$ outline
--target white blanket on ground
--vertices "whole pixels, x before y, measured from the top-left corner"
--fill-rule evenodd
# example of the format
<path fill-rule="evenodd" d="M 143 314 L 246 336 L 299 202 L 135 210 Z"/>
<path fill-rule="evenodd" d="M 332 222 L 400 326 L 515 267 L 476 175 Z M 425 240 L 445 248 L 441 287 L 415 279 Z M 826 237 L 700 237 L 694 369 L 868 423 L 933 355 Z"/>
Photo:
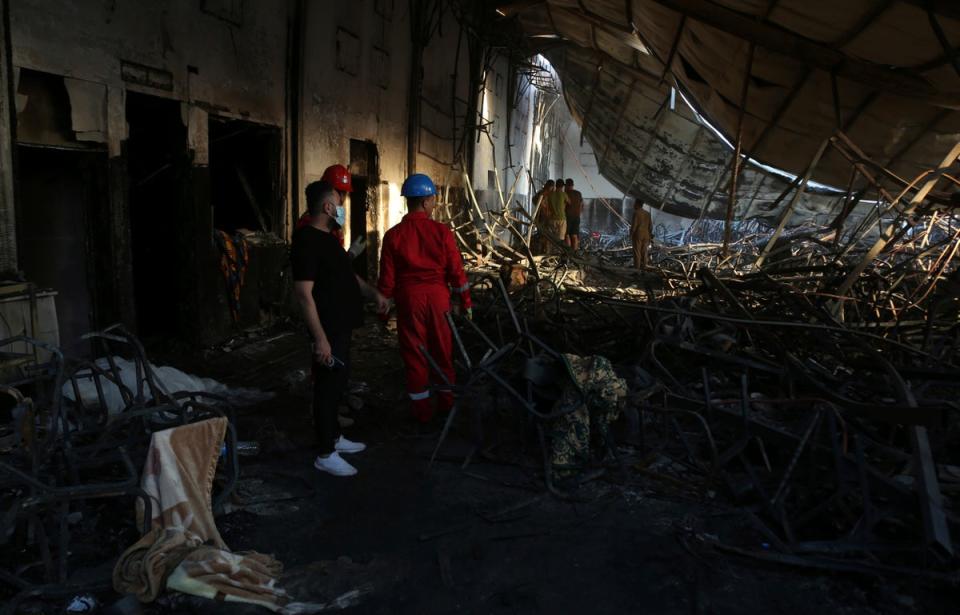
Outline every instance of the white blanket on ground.
<path fill-rule="evenodd" d="M 170 366 L 155 366 L 151 365 L 155 380 L 159 387 L 168 393 L 187 392 L 201 392 L 219 395 L 227 399 L 232 405 L 239 406 L 250 405 L 273 398 L 274 394 L 251 388 L 232 388 L 215 380 L 191 375 Z M 119 387 L 114 383 L 106 379 L 101 379 L 104 397 L 109 414 L 114 415 L 122 412 L 125 406 Z M 120 357 L 112 357 L 120 372 L 120 378 L 123 386 L 135 392 L 137 383 L 135 363 Z M 88 405 L 97 403 L 97 390 L 93 377 L 78 379 L 78 387 L 82 401 Z M 63 397 L 76 402 L 76 396 L 72 385 L 68 382 L 63 385 Z M 96 360 L 96 365 L 109 372 L 109 360 L 104 357 Z M 144 393 L 147 400 L 153 399 L 149 391 L 146 387 Z"/>

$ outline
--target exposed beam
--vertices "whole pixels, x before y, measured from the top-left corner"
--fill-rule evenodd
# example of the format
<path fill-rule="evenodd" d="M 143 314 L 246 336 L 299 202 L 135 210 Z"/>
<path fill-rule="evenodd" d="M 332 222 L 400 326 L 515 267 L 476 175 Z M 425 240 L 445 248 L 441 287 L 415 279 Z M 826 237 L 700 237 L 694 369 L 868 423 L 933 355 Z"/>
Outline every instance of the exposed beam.
<path fill-rule="evenodd" d="M 678 28 L 666 60 L 664 66 L 660 81 L 661 86 L 670 70 L 678 48 L 685 26 L 687 17 L 684 13 L 681 18 Z"/>
<path fill-rule="evenodd" d="M 882 14 L 889 8 L 893 0 L 880 0 L 877 4 L 865 13 L 854 25 L 843 34 L 832 42 L 831 47 L 840 48 L 853 41 Z"/>
<path fill-rule="evenodd" d="M 879 195 L 888 202 L 892 203 L 896 198 L 887 192 L 880 184 L 874 175 L 869 169 L 867 165 L 870 161 L 866 154 L 842 131 L 838 131 L 835 137 L 831 138 L 831 144 L 838 153 L 847 160 L 860 175 L 864 177 L 866 181 L 877 189 Z M 859 191 L 864 191 L 868 188 L 864 187 Z"/>
<path fill-rule="evenodd" d="M 591 90 L 588 104 L 584 114 L 580 134 L 580 147 L 583 148 L 584 139 L 590 120 L 592 114 L 592 110 L 597 93 L 599 89 L 603 66 L 602 61 L 596 68 L 593 82 L 590 89 Z"/>
<path fill-rule="evenodd" d="M 497 5 L 495 9 L 498 14 L 505 16 L 512 16 L 534 7 L 542 5 L 548 4 L 546 0 L 518 0 L 513 2 L 505 2 Z"/>
<path fill-rule="evenodd" d="M 955 97 L 943 96 L 932 84 L 922 77 L 900 69 L 895 70 L 847 55 L 840 51 L 806 38 L 779 26 L 758 21 L 756 17 L 740 13 L 706 0 L 652 0 L 657 3 L 710 26 L 756 44 L 772 51 L 800 61 L 810 66 L 830 72 L 835 70 L 837 75 L 868 86 L 874 89 L 885 89 L 907 97 L 919 98 L 954 106 L 958 105 Z"/>
<path fill-rule="evenodd" d="M 846 296 L 860 277 L 863 272 L 886 247 L 892 239 L 896 229 L 892 225 L 881 232 L 880 236 L 858 264 L 852 269 L 836 291 L 836 295 L 842 297 Z M 944 174 L 960 155 L 960 143 L 958 143 L 944 158 L 937 169 L 929 175 L 927 180 L 921 188 L 915 194 L 900 216 L 909 217 L 921 205 Z M 838 300 L 836 307 L 837 313 L 841 313 L 843 306 L 842 300 Z"/>
<path fill-rule="evenodd" d="M 733 165 L 731 174 L 729 195 L 725 219 L 723 246 L 723 255 L 727 257 L 732 233 L 732 225 L 736 201 L 737 182 L 742 166 L 741 155 L 742 151 L 743 123 L 745 115 L 755 49 L 755 45 L 750 42 L 748 56 L 743 78 L 741 94 L 739 104 L 737 130 L 734 152 Z"/>
<path fill-rule="evenodd" d="M 877 168 L 888 170 L 905 155 L 912 148 L 923 139 L 926 134 L 953 113 L 948 109 L 942 109 L 928 122 L 921 128 L 917 132 L 913 137 L 891 156 L 883 166 L 877 165 Z M 861 174 L 867 182 L 858 187 L 857 192 L 864 192 L 871 183 L 877 187 L 881 187 L 881 183 L 861 168 Z M 846 135 L 849 127 L 845 127 L 841 134 L 845 142 L 853 148 L 862 161 L 866 159 L 866 154 L 855 147 L 852 141 Z M 893 201 L 893 196 L 888 195 L 884 196 L 889 202 Z M 897 184 L 903 183 L 894 177 L 890 177 Z"/>
<path fill-rule="evenodd" d="M 617 58 L 602 50 L 596 50 L 597 54 L 605 66 L 611 64 L 615 64 L 618 70 L 611 70 L 607 72 L 614 78 L 619 80 L 626 85 L 630 82 L 624 77 L 629 77 L 638 81 L 648 81 L 650 86 L 656 88 L 660 76 L 641 67 L 640 68 L 625 64 Z M 574 62 L 583 63 L 575 59 Z"/>
<path fill-rule="evenodd" d="M 843 124 L 843 120 L 840 101 L 839 89 L 835 72 L 831 72 L 830 76 L 832 96 L 835 117 L 837 128 L 842 130 Z"/>
<path fill-rule="evenodd" d="M 805 192 L 809 181 L 815 169 L 829 145 L 830 139 L 824 140 L 808 166 L 799 187 L 795 192 L 790 202 L 785 206 L 781 215 L 777 226 L 761 253 L 754 264 L 754 270 L 759 270 L 786 226 L 792 216 L 797 203 Z"/>
<path fill-rule="evenodd" d="M 675 193 L 677 188 L 681 181 L 689 176 L 691 167 L 688 163 L 693 156 L 705 132 L 704 125 L 699 125 L 694 137 L 690 144 L 686 149 L 686 153 L 682 162 L 679 166 L 680 172 L 676 174 L 673 181 L 668 189 L 661 198 L 659 209 L 664 209 L 668 199 Z"/>
<path fill-rule="evenodd" d="M 873 91 L 868 94 L 860 103 L 853 113 L 848 117 L 843 125 L 843 132 L 849 132 L 855 122 L 859 119 L 869 106 L 873 104 L 879 96 L 879 92 Z"/>
<path fill-rule="evenodd" d="M 629 26 L 607 18 L 584 8 L 577 9 L 557 6 L 550 9 L 555 12 L 564 13 L 571 17 L 584 22 L 595 28 L 603 31 L 615 38 L 626 46 L 645 53 L 652 53 L 652 51 L 641 38 L 638 31 Z"/>
<path fill-rule="evenodd" d="M 785 114 L 799 93 L 807 83 L 812 71 L 809 67 L 806 67 L 800 77 L 794 84 L 791 89 L 783 99 L 771 119 L 766 125 L 761 133 L 746 151 L 746 155 L 747 159 L 755 159 L 756 152 L 761 147 Z M 708 205 L 717 189 L 728 172 L 732 171 L 735 159 L 731 157 L 730 161 L 713 191 L 710 194 L 707 200 Z"/>
<path fill-rule="evenodd" d="M 758 149 L 762 146 L 766 139 L 785 114 L 803 88 L 807 83 L 811 73 L 809 68 L 804 70 L 801 76 L 787 94 L 776 111 L 774 115 L 763 131 L 757 138 L 752 145 L 747 151 L 747 155 L 752 157 Z"/>
<path fill-rule="evenodd" d="M 644 161 L 652 148 L 658 136 L 661 124 L 667 114 L 665 110 L 668 104 L 669 98 L 669 94 L 659 108 L 656 114 L 656 121 L 650 133 L 650 137 L 644 148 L 643 152 L 637 159 L 637 163 L 632 177 L 628 186 L 627 193 L 631 195 Z"/>
<path fill-rule="evenodd" d="M 928 11 L 928 17 L 932 28 L 945 52 L 946 57 L 947 57 L 957 73 L 960 75 L 960 56 L 952 46 L 937 18 L 936 14 L 932 11 Z"/>
<path fill-rule="evenodd" d="M 908 4 L 913 5 L 925 11 L 931 11 L 936 14 L 955 19 L 960 20 L 960 5 L 954 0 L 900 0 Z"/>
<path fill-rule="evenodd" d="M 897 162 L 911 149 L 942 121 L 952 114 L 952 111 L 948 109 L 942 109 L 926 124 L 918 131 L 916 135 L 894 154 L 891 157 L 884 166 L 889 169 Z"/>
<path fill-rule="evenodd" d="M 613 131 L 607 138 L 604 150 L 600 160 L 604 163 L 606 162 L 608 152 L 612 142 L 618 133 L 625 113 L 628 108 L 633 95 L 634 90 L 638 81 L 634 78 L 630 85 L 626 96 L 619 110 Z"/>

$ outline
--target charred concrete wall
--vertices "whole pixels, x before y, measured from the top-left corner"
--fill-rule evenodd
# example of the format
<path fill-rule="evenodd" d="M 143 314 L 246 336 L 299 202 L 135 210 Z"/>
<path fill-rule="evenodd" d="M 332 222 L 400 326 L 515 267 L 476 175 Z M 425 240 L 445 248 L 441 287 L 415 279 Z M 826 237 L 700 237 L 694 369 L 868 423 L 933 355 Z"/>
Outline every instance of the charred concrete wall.
<path fill-rule="evenodd" d="M 303 188 L 332 164 L 348 164 L 363 188 L 348 200 L 349 236 L 363 231 L 372 242 L 362 273 L 375 277 L 380 237 L 406 213 L 399 186 L 411 171 L 410 151 L 417 170 L 460 196 L 466 167 L 482 201 L 500 204 L 491 178 L 495 169 L 505 193 L 516 183 L 516 199 L 528 201 L 530 169 L 560 172 L 559 130 L 552 103 L 531 86 L 519 93 L 521 79 L 503 57 L 495 60 L 478 80 L 476 46 L 451 10 L 440 10 L 438 23 L 423 48 L 419 96 L 410 97 L 415 48 L 411 38 L 411 3 L 389 0 L 347 2 L 204 0 L 101 2 L 94 0 L 20 0 L 9 5 L 11 40 L 9 82 L 14 93 L 9 105 L 17 110 L 18 146 L 81 152 L 102 178 L 82 223 L 97 230 L 70 245 L 94 245 L 96 256 L 76 254 L 91 261 L 87 277 L 98 288 L 82 301 L 61 297 L 62 306 L 90 304 L 91 326 L 119 320 L 143 326 L 143 304 L 149 307 L 164 293 L 143 290 L 159 274 L 174 300 L 161 313 L 175 321 L 176 334 L 206 343 L 223 337 L 233 328 L 214 229 L 267 231 L 288 241 L 295 219 L 304 211 Z M 242 326 L 256 324 L 262 308 L 284 285 L 278 282 L 283 258 L 275 241 L 252 242 L 248 278 L 239 300 Z M 256 167 L 270 167 L 270 179 L 258 178 L 229 152 L 242 141 L 276 146 Z M 0 207 L 11 219 L 0 225 L 0 261 L 14 264 L 12 212 Z M 10 166 L 5 164 L 0 192 L 9 203 Z M 144 267 L 142 262 L 159 254 L 169 267 Z M 221 211 L 225 200 L 239 211 Z"/>
<path fill-rule="evenodd" d="M 496 56 L 486 71 L 483 89 L 478 106 L 478 125 L 482 128 L 474 146 L 474 162 L 471 180 L 481 206 L 490 209 L 501 209 L 500 192 L 506 200 L 513 190 L 513 204 L 529 208 L 531 197 L 547 179 L 556 178 L 562 171 L 562 147 L 560 126 L 563 103 L 558 94 L 540 90 L 531 83 L 528 75 L 517 72 L 506 57 Z"/>
<path fill-rule="evenodd" d="M 151 213 L 158 219 L 173 217 L 177 231 L 168 237 L 168 265 L 175 270 L 180 282 L 168 291 L 178 294 L 176 314 L 170 316 L 183 336 L 205 333 L 212 338 L 229 328 L 222 281 L 217 270 L 218 255 L 212 241 L 213 225 L 209 171 L 208 127 L 211 117 L 242 119 L 282 130 L 286 120 L 285 104 L 288 22 L 286 4 L 232 0 L 192 0 L 108 2 L 89 0 L 20 0 L 10 5 L 13 80 L 19 124 L 19 147 L 54 147 L 87 152 L 102 151 L 107 180 L 104 211 L 90 212 L 89 223 L 108 227 L 112 231 L 99 237 L 98 253 L 109 253 L 111 258 L 96 260 L 98 291 L 112 298 L 112 305 L 100 305 L 90 324 L 121 320 L 137 325 L 135 298 L 138 274 L 131 231 L 131 183 L 127 150 L 129 98 L 133 94 L 171 101 L 185 136 L 172 159 L 157 164 L 160 184 L 176 183 L 171 202 Z M 65 91 L 66 104 L 51 104 L 47 91 Z M 67 296 L 58 307 L 68 311 Z"/>
<path fill-rule="evenodd" d="M 303 184 L 319 179 L 324 169 L 331 164 L 351 162 L 350 140 L 374 143 L 379 155 L 376 194 L 377 209 L 368 219 L 368 232 L 380 237 L 405 214 L 405 204 L 400 195 L 401 184 L 408 174 L 407 151 L 409 140 L 413 138 L 418 172 L 430 175 L 438 186 L 460 186 L 460 151 L 470 93 L 470 68 L 464 31 L 448 12 L 424 50 L 418 131 L 409 129 L 410 75 L 413 47 L 411 42 L 408 3 L 378 0 L 374 2 L 305 3 L 306 36 L 304 50 L 303 131 Z M 297 214 L 305 210 L 302 195 L 298 195 Z M 348 206 L 348 217 L 352 217 L 355 194 Z"/>

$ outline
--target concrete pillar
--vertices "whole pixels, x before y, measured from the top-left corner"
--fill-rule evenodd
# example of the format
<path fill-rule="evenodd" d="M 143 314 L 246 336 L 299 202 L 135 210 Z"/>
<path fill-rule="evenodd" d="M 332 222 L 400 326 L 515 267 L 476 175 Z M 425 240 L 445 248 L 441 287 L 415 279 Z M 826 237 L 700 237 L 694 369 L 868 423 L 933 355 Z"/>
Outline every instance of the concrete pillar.
<path fill-rule="evenodd" d="M 12 47 L 10 30 L 9 7 L 9 0 L 0 0 L 0 271 L 17 270 L 16 229 L 16 213 L 14 201 L 14 185 L 15 177 L 13 163 L 16 124 L 15 97 L 13 82 Z"/>

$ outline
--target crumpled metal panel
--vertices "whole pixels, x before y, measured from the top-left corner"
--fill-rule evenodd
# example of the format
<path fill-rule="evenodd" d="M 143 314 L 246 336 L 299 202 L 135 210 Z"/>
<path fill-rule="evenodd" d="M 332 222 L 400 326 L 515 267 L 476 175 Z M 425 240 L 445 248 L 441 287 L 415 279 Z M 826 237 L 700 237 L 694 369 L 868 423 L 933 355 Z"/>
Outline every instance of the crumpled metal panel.
<path fill-rule="evenodd" d="M 731 151 L 713 135 L 700 135 L 683 109 L 663 120 L 656 113 L 674 79 L 708 120 L 726 136 L 736 135 L 744 81 L 750 83 L 742 122 L 744 151 L 755 159 L 794 174 L 802 174 L 820 146 L 839 126 L 870 158 L 908 182 L 937 163 L 960 136 L 960 79 L 935 31 L 925 4 L 916 0 L 838 2 L 829 0 L 712 0 L 700 3 L 683 0 L 549 0 L 512 5 L 525 32 L 541 44 L 564 82 L 568 99 L 600 156 L 600 172 L 628 192 L 678 211 L 706 210 L 706 216 L 721 216 L 727 201 L 728 179 L 723 177 Z M 770 206 L 785 186 L 783 179 L 749 166 L 739 180 L 736 215 L 776 217 Z M 850 163 L 829 150 L 813 173 L 813 180 L 844 189 L 850 178 Z M 960 41 L 960 10 L 947 3 L 937 3 L 933 14 L 950 49 Z M 838 199 L 819 194 L 804 197 L 795 209 L 799 218 L 833 212 Z M 900 184 L 882 175 L 879 180 L 896 193 Z M 747 75 L 750 41 L 757 42 Z M 859 177 L 854 189 L 866 189 L 870 183 Z"/>
<path fill-rule="evenodd" d="M 652 87 L 639 80 L 626 82 L 606 65 L 598 72 L 595 56 L 589 50 L 567 47 L 547 54 L 561 78 L 568 105 L 596 152 L 601 173 L 624 192 L 672 214 L 691 217 L 724 218 L 727 209 L 732 150 L 694 116 L 678 96 L 674 109 L 670 110 L 669 89 Z M 770 222 L 777 220 L 782 208 L 771 207 L 790 182 L 781 177 L 749 165 L 740 173 L 734 217 L 738 219 L 758 217 Z M 818 214 L 829 214 L 838 210 L 838 195 L 807 193 L 798 202 L 790 223 L 799 224 Z"/>

